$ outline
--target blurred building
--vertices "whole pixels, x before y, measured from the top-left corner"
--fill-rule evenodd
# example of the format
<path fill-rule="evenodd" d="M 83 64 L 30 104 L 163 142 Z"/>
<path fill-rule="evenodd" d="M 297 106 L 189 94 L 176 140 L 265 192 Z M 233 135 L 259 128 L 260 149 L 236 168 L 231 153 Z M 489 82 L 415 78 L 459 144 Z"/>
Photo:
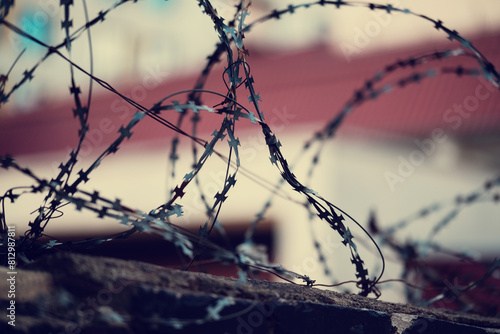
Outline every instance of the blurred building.
<path fill-rule="evenodd" d="M 386 79 L 397 90 L 364 104 L 347 116 L 333 139 L 326 143 L 320 162 L 309 185 L 363 224 L 367 224 L 371 210 L 375 210 L 381 227 L 387 227 L 416 214 L 421 208 L 469 193 L 497 174 L 500 166 L 500 95 L 495 87 L 484 79 L 457 75 L 456 68 L 479 68 L 471 59 L 456 57 L 397 71 Z M 363 8 L 332 9 L 322 8 L 299 13 L 255 28 L 247 37 L 248 59 L 267 122 L 280 140 L 289 162 L 297 162 L 294 172 L 299 179 L 306 180 L 313 154 L 296 157 L 304 143 L 340 112 L 347 101 L 374 76 L 394 61 L 459 47 L 428 23 L 400 14 L 376 15 Z M 209 19 L 200 14 L 195 2 L 159 2 L 124 6 L 110 12 L 104 21 L 92 28 L 93 73 L 133 100 L 147 107 L 174 92 L 193 88 L 196 78 L 217 40 Z M 78 141 L 78 125 L 73 115 L 73 102 L 68 92 L 70 76 L 68 64 L 53 55 L 37 69 L 31 82 L 13 94 L 8 104 L 0 106 L 0 154 L 11 153 L 21 163 L 50 180 Z M 145 118 L 135 129 L 132 137 L 116 154 L 107 158 L 83 187 L 147 212 L 165 201 L 173 187 L 180 182 L 192 163 L 190 141 L 183 138 L 175 175 L 172 179 L 169 158 L 172 134 L 167 128 Z M 311 231 L 323 246 L 337 280 L 353 279 L 353 268 L 339 236 L 319 221 L 308 222 L 308 211 L 287 199 L 277 197 L 260 232 L 260 239 L 272 252 L 272 259 L 295 271 L 306 274 L 320 281 L 326 280 L 316 259 Z M 455 28 L 495 65 L 500 66 L 499 8 L 496 2 L 486 1 L 476 4 L 446 1 L 424 8 L 424 4 L 401 0 L 399 5 L 440 18 L 451 28 Z M 497 253 L 499 228 L 495 220 L 499 205 L 486 201 L 462 211 L 455 221 L 431 239 L 444 246 L 467 252 L 477 260 L 488 260 Z M 80 154 L 78 168 L 86 168 L 116 138 L 118 129 L 130 120 L 135 110 L 118 97 L 94 83 L 91 102 L 90 131 Z M 219 217 L 234 239 L 238 237 L 272 194 L 242 172 Z M 269 154 L 259 126 L 244 120 L 237 127 L 242 167 L 259 175 L 260 180 L 274 185 L 280 174 L 269 162 Z M 27 31 L 50 44 L 65 39 L 60 27 L 63 11 L 54 5 L 43 6 L 17 5 L 12 17 Z M 112 230 L 120 225 L 68 208 L 62 218 L 52 222 L 46 231 L 48 235 L 78 234 L 90 235 Z M 198 191 L 193 185 L 181 201 L 185 214 L 178 222 L 194 230 L 204 223 L 204 207 L 197 197 Z M 224 162 L 213 159 L 200 174 L 202 191 L 211 196 L 221 189 L 225 170 Z M 39 206 L 42 199 L 26 196 L 15 206 L 7 207 L 8 220 L 26 229 L 31 212 Z M 0 72 L 5 73 L 27 44 L 12 44 L 16 36 L 0 26 L 2 65 Z M 426 240 L 446 209 L 437 214 L 409 226 L 396 236 L 401 239 Z M 377 254 L 361 231 L 353 225 L 351 229 L 362 246 L 360 252 L 374 275 L 380 269 Z M 33 48 L 23 54 L 9 76 L 9 81 L 18 78 L 44 55 L 44 50 Z M 83 33 L 71 49 L 71 58 L 90 72 L 88 37 Z M 410 74 L 449 66 L 451 74 L 399 85 L 397 81 Z M 222 115 L 203 113 L 198 135 L 207 140 L 220 123 Z M 2 193 L 11 187 L 30 184 L 28 179 L 9 171 L 0 171 Z M 225 94 L 222 61 L 209 77 L 205 88 Z M 255 1 L 255 18 L 279 6 L 276 2 Z M 389 252 L 386 278 L 398 277 L 401 267 Z M 73 28 L 85 24 L 81 4 L 74 4 Z M 94 16 L 115 1 L 88 4 L 89 18 Z M 80 73 L 75 75 L 85 100 L 89 93 L 89 79 Z M 233 2 L 220 0 L 217 4 L 220 15 L 231 16 Z M 213 106 L 223 101 L 220 97 L 204 93 L 203 104 Z M 384 299 L 401 300 L 400 287 L 394 287 Z M 285 188 L 280 194 L 299 202 L 305 200 Z M 170 255 L 163 253 L 153 262 L 167 264 Z M 229 145 L 222 143 L 217 149 L 227 155 Z M 171 111 L 165 117 L 174 123 L 178 117 Z M 240 100 L 247 100 L 243 85 Z M 185 94 L 172 100 L 187 99 Z M 191 130 L 187 120 L 183 128 Z"/>

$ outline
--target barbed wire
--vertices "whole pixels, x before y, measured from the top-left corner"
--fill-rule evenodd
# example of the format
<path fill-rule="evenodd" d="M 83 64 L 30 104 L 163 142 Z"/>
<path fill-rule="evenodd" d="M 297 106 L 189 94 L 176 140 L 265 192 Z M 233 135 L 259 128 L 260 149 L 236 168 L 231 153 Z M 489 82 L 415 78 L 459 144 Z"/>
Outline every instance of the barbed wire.
<path fill-rule="evenodd" d="M 8 102 L 10 97 L 30 81 L 48 58 L 56 55 L 70 65 L 70 94 L 74 104 L 73 114 L 79 125 L 77 146 L 70 152 L 68 160 L 60 163 L 57 175 L 50 180 L 39 177 L 28 167 L 21 166 L 9 155 L 0 157 L 1 168 L 18 172 L 32 179 L 33 186 L 10 188 L 0 199 L 0 233 L 5 244 L 7 229 L 5 202 L 13 203 L 26 194 L 43 194 L 42 204 L 35 211 L 37 215 L 17 242 L 16 253 L 29 262 L 31 254 L 80 244 L 93 245 L 113 240 L 127 238 L 136 233 L 145 232 L 157 233 L 176 246 L 188 260 L 185 269 L 195 262 L 200 254 L 220 262 L 236 264 L 240 270 L 238 284 L 245 284 L 250 269 L 269 272 L 289 281 L 302 280 L 306 286 L 328 286 L 306 276 L 254 258 L 248 252 L 232 251 L 211 242 L 210 236 L 214 228 L 225 234 L 219 215 L 226 200 L 231 194 L 239 176 L 243 175 L 265 186 L 271 193 L 248 227 L 243 244 L 247 249 L 255 249 L 253 238 L 258 225 L 264 219 L 276 196 L 284 197 L 307 210 L 311 221 L 318 218 L 336 231 L 349 251 L 357 280 L 352 282 L 360 289 L 359 294 L 381 296 L 378 288 L 385 269 L 385 262 L 381 247 L 396 249 L 405 268 L 401 278 L 406 281 L 415 270 L 415 262 L 425 250 L 448 251 L 431 240 L 435 235 L 458 216 L 463 207 L 473 205 L 482 200 L 499 201 L 498 193 L 494 192 L 500 184 L 498 177 L 489 181 L 479 190 L 448 204 L 436 203 L 419 211 L 414 215 L 382 230 L 374 217 L 367 228 L 309 186 L 328 140 L 333 139 L 337 130 L 355 109 L 380 97 L 443 75 L 482 77 L 498 88 L 500 77 L 493 64 L 476 48 L 456 31 L 448 28 L 439 20 L 394 6 L 352 1 L 316 1 L 274 10 L 251 23 L 247 23 L 251 1 L 240 0 L 235 6 L 234 14 L 229 22 L 220 16 L 209 0 L 198 0 L 199 8 L 212 20 L 219 41 L 192 88 L 169 94 L 147 108 L 93 74 L 91 27 L 103 22 L 110 13 L 125 4 L 135 5 L 136 1 L 120 0 L 90 19 L 84 2 L 85 25 L 73 29 L 73 1 L 61 1 L 63 40 L 50 46 L 7 20 L 15 1 L 0 1 L 0 24 L 14 33 L 45 48 L 46 52 L 33 66 L 25 70 L 19 80 L 6 90 L 10 74 L 25 50 L 20 52 L 7 73 L 0 77 L 0 107 Z M 281 143 L 265 119 L 266 111 L 260 106 L 261 97 L 252 74 L 244 39 L 253 27 L 316 6 L 330 7 L 335 10 L 351 7 L 413 16 L 430 23 L 447 38 L 460 44 L 457 48 L 428 53 L 389 63 L 365 81 L 346 103 L 324 127 L 305 142 L 294 163 L 289 164 L 281 149 Z M 178 173 L 179 146 L 182 137 L 191 141 L 192 167 L 184 176 L 181 183 L 171 187 L 170 199 L 145 213 L 117 198 L 111 199 L 101 195 L 99 191 L 89 192 L 80 188 L 91 179 L 91 174 L 133 136 L 133 129 L 146 118 L 157 122 L 173 133 L 169 157 L 169 177 L 172 181 Z M 112 143 L 85 169 L 76 170 L 83 143 L 90 129 L 89 118 L 91 110 L 93 84 L 98 84 L 136 109 L 130 122 L 121 125 Z M 97 218 L 112 218 L 128 228 L 124 232 L 76 241 L 41 241 L 48 223 L 62 216 L 62 208 L 71 204 L 76 210 L 93 212 Z M 258 173 L 247 170 L 240 162 L 240 143 L 236 128 L 241 121 L 259 126 L 268 149 L 271 163 L 280 172 L 281 178 L 276 185 L 260 179 Z M 171 218 L 183 216 L 182 199 L 191 183 L 198 189 L 205 211 L 206 220 L 197 233 L 193 233 L 174 223 Z M 450 206 L 450 210 L 445 218 L 436 223 L 427 241 L 410 244 L 397 241 L 393 233 L 433 213 Z M 215 157 L 221 159 L 226 165 L 222 187 L 214 194 L 204 194 L 199 177 L 207 161 Z M 381 260 L 379 274 L 370 276 L 352 232 L 352 225 L 364 233 L 377 250 Z M 81 37 L 87 35 L 91 64 L 89 72 L 71 59 L 72 43 Z M 206 113 L 221 115 L 222 120 L 208 140 L 199 137 L 198 128 Z M 224 57 L 224 69 L 221 74 L 227 91 L 221 92 L 204 89 L 207 79 Z M 306 180 L 302 181 L 292 173 L 296 161 L 316 145 L 316 150 L 310 163 Z M 479 67 L 447 66 L 419 69 L 423 65 L 446 61 L 457 56 L 474 60 Z M 320 243 L 313 234 L 311 238 L 324 272 L 336 286 L 343 284 L 335 281 Z M 207 317 L 191 321 L 196 323 L 220 319 L 222 310 L 230 304 L 229 296 L 207 311 Z M 486 280 L 499 265 L 496 260 L 483 277 L 460 290 L 460 294 L 466 293 Z M 82 89 L 75 76 L 75 71 L 85 74 L 89 81 L 87 101 L 81 99 Z M 217 96 L 223 101 L 212 107 L 203 104 L 203 94 Z M 158 319 L 175 327 L 185 326 L 187 321 L 176 319 Z M 285 186 L 299 193 L 304 201 L 297 201 L 287 195 Z M 174 111 L 177 115 L 176 122 L 168 121 L 161 113 Z M 189 114 L 191 132 L 181 129 Z M 412 69 L 412 73 L 389 79 L 404 69 Z M 224 141 L 229 146 L 227 155 L 221 152 Z M 186 101 L 173 100 L 180 95 L 187 95 Z M 252 107 L 246 107 L 239 101 L 247 99 Z M 452 253 L 463 260 L 466 254 Z M 431 304 L 442 297 L 437 297 L 427 303 Z M 61 49 L 66 49 L 68 56 L 62 54 Z M 407 291 L 410 301 L 415 299 Z"/>

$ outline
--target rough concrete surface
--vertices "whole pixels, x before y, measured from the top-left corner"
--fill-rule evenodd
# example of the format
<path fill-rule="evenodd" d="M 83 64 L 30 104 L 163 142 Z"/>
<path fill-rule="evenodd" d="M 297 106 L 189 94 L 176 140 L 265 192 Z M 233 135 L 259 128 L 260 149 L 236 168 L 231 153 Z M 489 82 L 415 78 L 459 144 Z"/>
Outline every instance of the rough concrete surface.
<path fill-rule="evenodd" d="M 0 293 L 0 304 L 4 314 L 0 318 L 0 333 L 219 333 L 433 333 L 500 333 L 500 319 L 416 307 L 384 302 L 349 294 L 344 294 L 285 283 L 251 280 L 244 284 L 237 284 L 237 279 L 221 277 L 206 274 L 173 270 L 145 263 L 66 253 L 59 253 L 38 260 L 17 270 L 15 285 L 15 327 L 8 323 L 7 310 L 11 299 L 6 296 L 10 286 L 7 268 L 1 268 Z"/>

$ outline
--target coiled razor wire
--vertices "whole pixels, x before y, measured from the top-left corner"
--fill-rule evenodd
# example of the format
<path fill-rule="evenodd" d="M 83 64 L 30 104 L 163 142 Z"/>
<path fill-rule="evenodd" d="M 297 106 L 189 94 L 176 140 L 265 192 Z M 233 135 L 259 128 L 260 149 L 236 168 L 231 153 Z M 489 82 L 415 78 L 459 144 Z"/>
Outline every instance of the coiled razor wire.
<path fill-rule="evenodd" d="M 385 266 L 384 256 L 371 235 L 382 236 L 380 243 L 401 250 L 401 246 L 393 237 L 393 233 L 432 212 L 445 209 L 445 204 L 435 204 L 381 232 L 373 219 L 368 233 L 355 219 L 322 196 L 296 177 L 281 150 L 281 143 L 265 119 L 265 111 L 260 107 L 261 95 L 257 93 L 258 81 L 251 74 L 244 38 L 256 25 L 272 20 L 279 20 L 300 10 L 320 6 L 341 10 L 344 6 L 396 14 L 412 15 L 430 23 L 458 46 L 454 49 L 438 51 L 390 63 L 367 80 L 326 125 L 303 144 L 299 157 L 318 143 L 308 174 L 309 181 L 318 164 L 325 142 L 332 139 L 345 118 L 361 105 L 376 98 L 441 75 L 454 74 L 458 78 L 466 76 L 483 77 L 498 89 L 500 78 L 494 66 L 471 43 L 457 32 L 444 26 L 442 21 L 394 6 L 352 1 L 315 1 L 274 10 L 251 23 L 247 23 L 251 1 L 240 0 L 235 6 L 235 13 L 229 22 L 220 16 L 209 0 L 197 0 L 201 11 L 211 19 L 220 41 L 210 56 L 193 88 L 169 94 L 148 108 L 121 93 L 109 84 L 93 75 L 92 65 L 89 72 L 71 60 L 71 44 L 86 33 L 92 60 L 91 27 L 103 22 L 109 13 L 126 4 L 135 4 L 136 1 L 122 0 L 101 11 L 93 19 L 89 18 L 84 0 L 85 24 L 77 28 L 72 25 L 73 0 L 64 0 L 59 3 L 65 15 L 60 27 L 64 32 L 64 40 L 55 45 L 48 45 L 9 21 L 8 16 L 15 4 L 13 0 L 0 0 L 0 24 L 14 33 L 45 48 L 46 53 L 7 90 L 10 72 L 22 55 L 23 50 L 13 63 L 9 72 L 0 76 L 0 108 L 22 86 L 28 84 L 38 69 L 49 57 L 58 56 L 71 65 L 70 93 L 74 101 L 73 115 L 77 118 L 80 128 L 78 132 L 79 140 L 66 161 L 60 163 L 58 175 L 49 180 L 38 177 L 29 167 L 20 166 L 11 155 L 0 157 L 1 167 L 21 173 L 31 178 L 34 185 L 9 189 L 0 199 L 0 228 L 2 244 L 6 244 L 7 232 L 5 202 L 15 203 L 18 198 L 27 194 L 41 194 L 43 199 L 26 233 L 17 240 L 16 252 L 20 258 L 29 261 L 29 255 L 46 249 L 86 243 L 90 245 L 128 237 L 138 232 L 153 232 L 161 235 L 191 260 L 186 269 L 202 254 L 220 262 L 236 264 L 240 270 L 238 284 L 245 284 L 249 269 L 269 272 L 285 279 L 302 279 L 307 286 L 322 286 L 307 276 L 261 261 L 245 252 L 228 250 L 210 241 L 210 235 L 214 227 L 224 231 L 224 227 L 218 220 L 223 205 L 236 184 L 238 173 L 258 181 L 258 175 L 240 165 L 239 145 L 236 128 L 238 122 L 249 122 L 260 127 L 270 154 L 270 162 L 280 171 L 281 179 L 276 185 L 264 184 L 272 193 L 248 227 L 243 246 L 251 249 L 255 246 L 252 240 L 257 226 L 264 218 L 276 195 L 283 196 L 285 185 L 302 195 L 311 218 L 317 217 L 329 225 L 341 238 L 343 243 L 349 250 L 360 296 L 379 295 L 377 286 L 381 281 Z M 116 154 L 123 143 L 132 137 L 134 127 L 145 119 L 156 121 L 173 132 L 169 158 L 172 180 L 176 174 L 180 138 L 185 137 L 191 139 L 193 164 L 180 183 L 174 186 L 169 200 L 146 213 L 121 203 L 120 199 L 105 198 L 98 191 L 90 192 L 80 189 L 81 185 L 89 181 L 92 173 L 110 155 Z M 89 118 L 93 84 L 97 84 L 118 96 L 137 110 L 129 122 L 121 125 L 114 140 L 88 168 L 75 171 L 82 145 L 89 130 Z M 113 218 L 128 227 L 126 231 L 91 239 L 61 242 L 53 239 L 46 242 L 40 240 L 48 223 L 61 216 L 61 209 L 71 203 L 77 211 L 91 211 L 99 218 Z M 193 181 L 200 190 L 201 199 L 206 209 L 207 220 L 197 233 L 193 233 L 172 222 L 172 218 L 183 216 L 183 207 L 178 203 Z M 221 158 L 227 164 L 223 187 L 212 198 L 201 191 L 198 175 L 208 160 L 215 157 Z M 433 234 L 452 221 L 463 206 L 472 205 L 482 199 L 498 202 L 498 189 L 500 178 L 493 178 L 479 191 L 453 203 L 450 213 L 434 227 Z M 379 275 L 370 277 L 345 216 L 367 235 L 380 254 L 381 264 Z M 232 302 L 229 296 L 208 309 L 205 319 L 155 319 L 175 327 L 182 327 L 187 324 L 219 320 L 224 317 L 220 313 Z M 198 137 L 197 130 L 204 113 L 216 113 L 224 116 L 220 124 L 208 140 Z M 467 57 L 477 62 L 477 68 L 451 67 L 437 67 L 418 71 L 421 65 L 455 57 Z M 225 66 L 222 74 L 227 92 L 216 92 L 204 89 L 208 76 L 225 56 Z M 75 70 L 89 77 L 88 97 L 85 102 L 81 97 L 82 89 L 75 79 Z M 319 242 L 313 237 L 314 245 L 327 277 L 332 275 Z M 414 72 L 382 85 L 382 80 L 404 68 L 411 68 Z M 212 94 L 224 99 L 220 104 L 210 107 L 203 104 L 203 94 Z M 444 251 L 430 240 L 416 247 Z M 190 133 L 180 129 L 189 114 L 192 125 Z M 172 111 L 177 113 L 177 122 L 170 122 L 162 115 Z M 480 282 L 485 280 L 500 264 L 496 260 Z M 219 147 L 226 139 L 229 146 L 227 155 L 220 153 Z M 244 107 L 240 102 L 242 93 L 251 105 L 251 109 Z M 189 94 L 185 103 L 172 99 L 181 94 Z M 69 55 L 65 56 L 60 50 L 65 48 Z M 454 254 L 462 259 L 465 254 Z M 474 287 L 475 281 L 464 292 Z M 402 255 L 407 262 L 411 257 Z"/>

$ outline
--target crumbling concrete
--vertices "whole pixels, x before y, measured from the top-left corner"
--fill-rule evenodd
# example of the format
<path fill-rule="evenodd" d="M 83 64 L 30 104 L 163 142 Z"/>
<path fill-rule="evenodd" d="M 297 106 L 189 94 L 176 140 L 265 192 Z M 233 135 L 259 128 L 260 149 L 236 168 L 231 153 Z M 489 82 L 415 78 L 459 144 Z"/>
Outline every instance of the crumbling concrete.
<path fill-rule="evenodd" d="M 16 275 L 15 326 L 9 325 L 9 318 L 4 315 L 0 318 L 0 333 L 227 333 L 364 333 L 500 333 L 500 319 L 483 317 L 453 312 L 448 312 L 378 301 L 369 298 L 283 283 L 250 280 L 244 284 L 237 284 L 237 280 L 205 274 L 171 270 L 145 263 L 65 253 L 59 253 L 39 260 L 18 270 Z M 7 268 L 0 268 L 0 291 L 8 291 Z M 0 297 L 1 307 L 5 313 L 10 301 L 5 292 Z"/>

